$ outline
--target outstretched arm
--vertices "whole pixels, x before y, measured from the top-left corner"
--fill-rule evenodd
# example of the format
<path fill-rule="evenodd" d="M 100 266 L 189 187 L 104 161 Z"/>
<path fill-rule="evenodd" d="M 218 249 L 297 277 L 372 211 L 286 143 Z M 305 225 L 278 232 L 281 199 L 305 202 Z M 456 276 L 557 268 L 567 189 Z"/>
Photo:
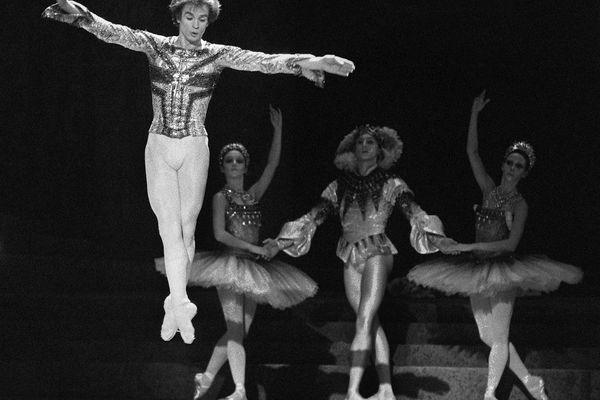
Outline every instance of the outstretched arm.
<path fill-rule="evenodd" d="M 288 222 L 283 226 L 276 240 L 278 247 L 293 257 L 304 255 L 309 251 L 317 226 L 323 223 L 329 214 L 333 214 L 336 209 L 337 199 L 336 191 L 337 187 L 337 181 L 334 181 L 324 190 L 321 196 L 321 201 L 306 214 L 294 221 Z"/>
<path fill-rule="evenodd" d="M 491 177 L 487 173 L 483 163 L 479 154 L 478 145 L 478 116 L 485 106 L 490 100 L 485 98 L 486 91 L 484 90 L 481 94 L 474 99 L 471 112 L 466 149 L 470 164 L 475 178 L 482 192 L 485 193 L 493 189 L 495 185 Z"/>
<path fill-rule="evenodd" d="M 410 241 L 412 247 L 420 254 L 424 254 L 436 252 L 439 250 L 445 253 L 453 253 L 457 250 L 449 250 L 448 247 L 457 243 L 455 241 L 445 236 L 441 220 L 436 215 L 429 215 L 417 204 L 413 192 L 408 187 L 404 181 L 396 177 L 388 181 L 384 187 L 383 194 L 385 199 L 399 208 L 408 220 L 411 226 Z"/>
<path fill-rule="evenodd" d="M 269 54 L 246 50 L 233 46 L 217 45 L 213 45 L 218 52 L 219 56 L 216 62 L 222 67 L 232 68 L 237 70 L 250 71 L 256 71 L 269 74 L 282 73 L 301 75 L 310 80 L 320 87 L 324 87 L 325 72 L 344 76 L 348 76 L 354 69 L 354 65 L 352 61 L 337 56 L 329 55 L 319 57 L 309 54 Z"/>
<path fill-rule="evenodd" d="M 267 250 L 260 246 L 255 245 L 238 238 L 226 231 L 225 226 L 225 213 L 227 205 L 227 200 L 223 194 L 219 192 L 213 196 L 213 231 L 215 239 L 219 242 L 227 246 L 244 250 L 264 257 L 268 256 Z"/>
<path fill-rule="evenodd" d="M 149 55 L 155 54 L 166 40 L 164 36 L 156 35 L 145 31 L 132 29 L 126 26 L 112 23 L 91 12 L 84 6 L 74 1 L 66 0 L 58 0 L 57 4 L 52 5 L 45 9 L 42 15 L 43 17 L 62 22 L 84 29 L 91 33 L 104 42 L 120 45 L 131 50 L 143 52 Z"/>
<path fill-rule="evenodd" d="M 260 178 L 248 191 L 258 200 L 260 200 L 270 184 L 280 160 L 282 128 L 282 114 L 280 110 L 275 108 L 269 104 L 271 125 L 273 126 L 273 136 L 267 164 Z"/>

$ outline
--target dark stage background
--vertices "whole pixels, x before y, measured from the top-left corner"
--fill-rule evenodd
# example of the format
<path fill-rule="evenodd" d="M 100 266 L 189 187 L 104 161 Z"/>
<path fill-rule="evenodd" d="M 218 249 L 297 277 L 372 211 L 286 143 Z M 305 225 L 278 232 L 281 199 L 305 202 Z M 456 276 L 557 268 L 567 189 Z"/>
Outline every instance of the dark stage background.
<path fill-rule="evenodd" d="M 273 76 L 227 70 L 221 76 L 206 119 L 212 153 L 206 200 L 197 226 L 197 248 L 212 249 L 210 198 L 223 184 L 215 159 L 221 145 L 237 139 L 248 145 L 253 161 L 247 183 L 252 183 L 263 169 L 271 137 L 268 103 L 281 107 L 284 115 L 282 162 L 263 203 L 265 236 L 275 235 L 282 223 L 306 212 L 318 199 L 323 188 L 336 176 L 332 156 L 341 137 L 360 123 L 387 125 L 398 130 L 406 146 L 396 170 L 415 192 L 422 208 L 443 219 L 448 235 L 465 242 L 473 239 L 472 205 L 480 200 L 464 149 L 471 101 L 485 87 L 492 100 L 480 117 L 480 149 L 489 171 L 498 179 L 503 150 L 514 138 L 526 139 L 535 145 L 539 162 L 520 188 L 530 204 L 530 215 L 520 251 L 541 253 L 584 267 L 587 282 L 578 289 L 591 294 L 600 278 L 596 265 L 599 257 L 598 154 L 600 51 L 600 5 L 594 1 L 398 1 L 284 0 L 222 1 L 222 17 L 206 31 L 205 40 L 266 52 L 304 52 L 341 55 L 355 61 L 356 71 L 347 79 L 328 76 L 325 89 L 318 89 L 306 80 L 286 75 Z M 84 31 L 39 17 L 49 2 L 18 2 L 10 12 L 12 29 L 3 35 L 7 48 L 0 161 L 2 233 L 6 252 L 26 254 L 85 254 L 94 257 L 151 258 L 163 254 L 156 223 L 146 197 L 143 153 L 152 112 L 146 56 L 104 43 Z M 110 21 L 166 35 L 178 33 L 171 23 L 166 0 L 85 0 L 89 9 Z M 331 219 L 318 231 L 312 253 L 293 262 L 313 274 L 322 286 L 341 287 L 340 266 L 334 255 L 340 222 Z M 400 276 L 423 258 L 408 246 L 408 225 L 398 213 L 389 230 L 400 251 L 393 274 Z"/>

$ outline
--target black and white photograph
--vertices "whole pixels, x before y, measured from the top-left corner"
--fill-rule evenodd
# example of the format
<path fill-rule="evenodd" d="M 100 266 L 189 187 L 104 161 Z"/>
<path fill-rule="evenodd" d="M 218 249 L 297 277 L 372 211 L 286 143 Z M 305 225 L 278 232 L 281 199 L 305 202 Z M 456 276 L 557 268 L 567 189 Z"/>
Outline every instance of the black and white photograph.
<path fill-rule="evenodd" d="M 14 400 L 600 400 L 600 97 L 600 5 L 597 1 L 435 0 L 37 0 L 6 3 L 4 120 L 0 143 L 0 366 L 0 398 Z"/>

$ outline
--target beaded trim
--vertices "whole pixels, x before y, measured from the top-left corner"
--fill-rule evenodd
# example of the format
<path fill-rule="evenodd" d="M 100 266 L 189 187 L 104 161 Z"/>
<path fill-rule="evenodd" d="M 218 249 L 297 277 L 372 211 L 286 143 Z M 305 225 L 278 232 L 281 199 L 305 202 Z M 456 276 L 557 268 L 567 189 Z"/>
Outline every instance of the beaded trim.
<path fill-rule="evenodd" d="M 338 180 L 337 198 L 341 200 L 340 205 L 343 210 L 344 216 L 347 211 L 349 206 L 356 201 L 364 219 L 366 216 L 366 206 L 369 199 L 371 200 L 377 212 L 378 210 L 379 202 L 382 195 L 384 185 L 393 175 L 381 169 L 378 168 L 367 176 L 360 176 L 350 172 L 343 173 Z"/>

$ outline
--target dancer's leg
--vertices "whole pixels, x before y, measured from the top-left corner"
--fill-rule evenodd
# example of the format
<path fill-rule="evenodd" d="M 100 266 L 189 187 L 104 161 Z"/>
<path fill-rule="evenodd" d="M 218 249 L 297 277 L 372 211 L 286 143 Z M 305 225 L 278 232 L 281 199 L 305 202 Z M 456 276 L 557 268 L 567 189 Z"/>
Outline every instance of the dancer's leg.
<path fill-rule="evenodd" d="M 150 204 L 157 218 L 159 231 L 163 244 L 166 274 L 169 286 L 172 304 L 178 304 L 187 299 L 186 287 L 187 283 L 186 270 L 189 259 L 182 237 L 181 214 L 181 204 L 177 171 L 169 165 L 159 152 L 147 147 L 146 152 L 146 165 L 147 187 Z"/>
<path fill-rule="evenodd" d="M 351 305 L 355 305 L 358 299 L 356 327 L 356 333 L 351 346 L 352 358 L 348 391 L 348 399 L 360 398 L 358 390 L 370 352 L 374 336 L 378 337 L 377 333 L 381 328 L 379 325 L 375 331 L 376 314 L 385 293 L 389 264 L 392 256 L 375 256 L 367 260 L 366 265 L 362 274 L 357 272 L 354 268 L 348 266 L 344 267 L 344 278 L 347 297 Z M 389 366 L 389 346 L 382 346 L 377 357 Z M 380 338 L 385 338 L 385 335 L 381 329 Z M 380 341 L 380 345 L 384 345 L 384 341 Z"/>
<path fill-rule="evenodd" d="M 178 329 L 185 343 L 192 343 L 194 339 L 194 328 L 191 321 L 196 312 L 196 306 L 189 302 L 186 291 L 189 257 L 183 241 L 181 221 L 181 203 L 177 173 L 180 164 L 179 160 L 184 153 L 185 148 L 178 148 L 178 143 L 168 138 L 150 134 L 148 140 L 145 157 L 146 165 L 147 188 L 150 204 L 157 218 L 160 234 L 163 244 L 165 260 L 165 269 L 170 291 L 164 303 L 165 314 L 161 330 L 161 337 L 165 340 L 170 340 Z"/>
<path fill-rule="evenodd" d="M 472 297 L 471 302 L 476 321 L 480 330 L 480 335 L 483 341 L 490 346 L 490 351 L 488 363 L 488 378 L 486 392 L 487 397 L 492 398 L 500 380 L 507 363 L 509 356 L 509 332 L 515 295 L 514 291 L 501 293 L 491 298 Z"/>
<path fill-rule="evenodd" d="M 245 376 L 246 354 L 243 343 L 246 332 L 246 323 L 250 327 L 256 310 L 256 303 L 243 295 L 224 289 L 219 289 L 219 296 L 223 310 L 227 327 L 227 354 L 233 379 L 236 386 L 235 392 L 228 397 L 235 399 L 245 399 Z"/>
<path fill-rule="evenodd" d="M 195 231 L 198 216 L 202 207 L 204 198 L 210 158 L 208 147 L 205 143 L 205 138 L 191 137 L 180 139 L 185 146 L 189 141 L 189 150 L 186 154 L 183 163 L 177 172 L 177 176 L 179 181 L 179 191 L 181 203 L 181 225 L 184 245 L 186 249 L 190 263 L 193 261 L 195 250 Z"/>
<path fill-rule="evenodd" d="M 228 356 L 228 335 L 226 332 L 218 341 L 214 348 L 206 369 L 204 373 L 198 373 L 195 378 L 196 390 L 194 399 L 198 399 L 207 392 L 211 385 L 214 378 L 227 360 Z M 250 301 L 247 298 L 244 309 L 244 325 L 245 335 L 247 335 L 251 326 L 256 309 L 256 302 Z M 220 294 L 220 298 L 224 299 L 229 295 L 226 293 Z"/>

